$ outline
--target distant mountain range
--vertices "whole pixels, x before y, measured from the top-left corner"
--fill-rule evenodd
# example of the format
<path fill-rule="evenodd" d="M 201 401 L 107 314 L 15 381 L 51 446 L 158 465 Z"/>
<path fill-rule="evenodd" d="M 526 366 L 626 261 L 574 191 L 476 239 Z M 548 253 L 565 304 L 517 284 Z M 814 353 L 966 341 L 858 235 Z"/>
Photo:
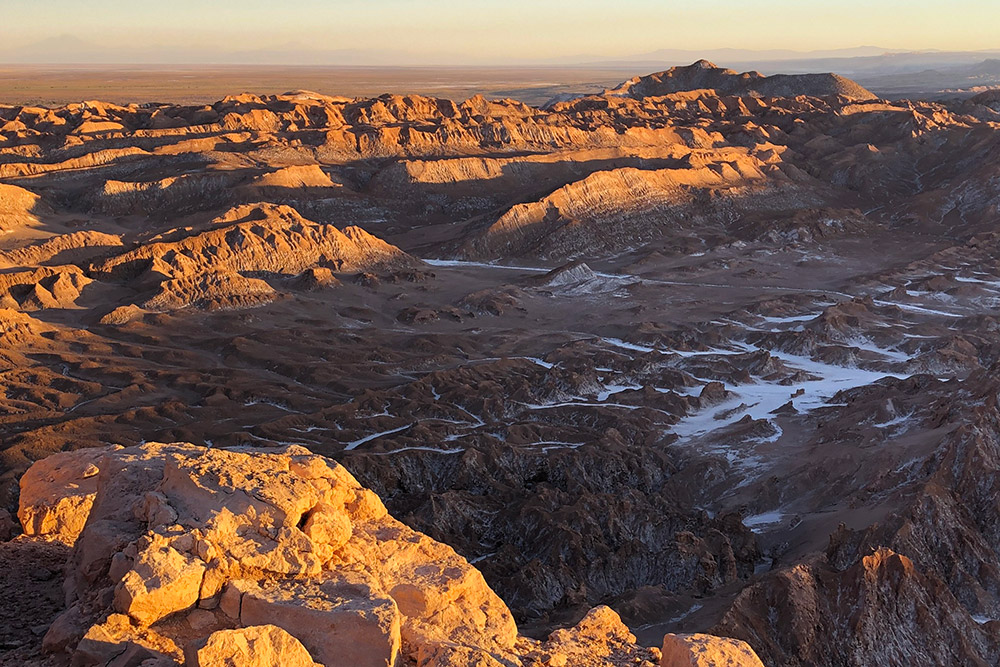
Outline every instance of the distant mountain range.
<path fill-rule="evenodd" d="M 675 67 L 665 71 L 631 79 L 615 89 L 609 90 L 608 94 L 639 99 L 651 96 L 660 96 L 682 91 L 711 89 L 722 95 L 748 95 L 753 94 L 771 97 L 789 97 L 804 95 L 823 97 L 828 96 L 840 96 L 861 100 L 871 99 L 877 97 L 855 82 L 833 73 L 765 76 L 755 72 L 740 73 L 730 69 L 721 68 L 706 60 L 701 60 L 691 65 Z"/>
<path fill-rule="evenodd" d="M 893 74 L 882 74 L 864 77 L 865 85 L 876 90 L 883 96 L 892 97 L 922 96 L 927 97 L 948 97 L 958 94 L 963 96 L 1000 88 L 1000 58 L 990 58 L 971 65 L 935 68 L 918 71 Z"/>
<path fill-rule="evenodd" d="M 907 51 L 868 46 L 818 51 L 723 49 L 688 50 L 666 49 L 620 58 L 583 54 L 543 59 L 508 59 L 441 52 L 412 52 L 378 49 L 311 49 L 292 43 L 267 48 L 230 51 L 211 48 L 192 48 L 161 45 L 152 45 L 139 49 L 92 43 L 72 35 L 62 35 L 14 48 L 0 48 L 0 64 L 231 64 L 235 65 L 258 64 L 320 66 L 517 66 L 606 68 L 651 71 L 677 65 L 687 65 L 702 58 L 743 69 L 759 69 L 766 73 L 788 73 L 834 71 L 849 75 L 868 72 L 885 74 L 975 63 L 991 57 L 1000 57 L 1000 50 L 973 52 Z"/>
<path fill-rule="evenodd" d="M 229 51 L 212 48 L 181 48 L 156 44 L 139 49 L 93 43 L 71 35 L 62 35 L 15 48 L 0 48 L 0 65 L 107 65 L 119 69 L 126 66 L 177 65 L 352 67 L 392 68 L 397 67 L 563 68 L 603 71 L 597 78 L 608 80 L 621 71 L 623 80 L 635 74 L 660 71 L 707 59 L 741 72 L 759 71 L 762 75 L 820 73 L 834 73 L 851 78 L 880 97 L 967 95 L 1000 86 L 1000 50 L 980 51 L 903 51 L 871 46 L 802 52 L 789 50 L 708 49 L 701 51 L 665 49 L 617 59 L 584 54 L 545 59 L 505 59 L 440 52 L 413 53 L 400 50 L 362 49 L 312 50 L 294 42 L 269 48 Z"/>

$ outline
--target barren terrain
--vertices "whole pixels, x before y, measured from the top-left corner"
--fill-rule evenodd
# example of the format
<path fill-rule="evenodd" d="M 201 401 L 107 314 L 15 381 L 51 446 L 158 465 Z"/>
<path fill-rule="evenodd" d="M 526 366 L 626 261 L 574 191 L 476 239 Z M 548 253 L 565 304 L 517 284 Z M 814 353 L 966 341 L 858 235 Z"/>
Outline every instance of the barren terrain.
<path fill-rule="evenodd" d="M 961 102 L 892 101 L 836 76 L 755 79 L 701 62 L 543 108 L 517 101 L 398 95 L 333 97 L 309 92 L 230 96 L 213 103 L 127 105 L 88 101 L 54 108 L 0 105 L 0 510 L 17 511 L 18 480 L 31 463 L 59 450 L 180 441 L 217 448 L 302 446 L 337 460 L 408 526 L 450 546 L 482 572 L 526 634 L 540 637 L 603 603 L 619 613 L 642 643 L 659 646 L 665 632 L 711 632 L 747 641 L 767 665 L 996 664 L 1000 658 L 1000 473 L 998 390 L 1000 275 L 1000 103 L 989 93 Z M 17 656 L 35 655 L 33 635 L 2 639 Z"/>
<path fill-rule="evenodd" d="M 539 105 L 561 94 L 575 95 L 597 93 L 620 82 L 633 71 L 625 67 L 530 67 L 510 68 L 488 67 L 378 67 L 195 65 L 145 65 L 123 66 L 95 65 L 0 65 L 0 103 L 58 106 L 89 99 L 125 104 L 133 102 L 156 102 L 180 104 L 210 104 L 228 95 L 244 91 L 260 94 L 278 94 L 300 88 L 353 97 L 373 97 L 387 92 L 415 94 L 461 99 L 480 94 L 493 98 L 508 97 Z"/>

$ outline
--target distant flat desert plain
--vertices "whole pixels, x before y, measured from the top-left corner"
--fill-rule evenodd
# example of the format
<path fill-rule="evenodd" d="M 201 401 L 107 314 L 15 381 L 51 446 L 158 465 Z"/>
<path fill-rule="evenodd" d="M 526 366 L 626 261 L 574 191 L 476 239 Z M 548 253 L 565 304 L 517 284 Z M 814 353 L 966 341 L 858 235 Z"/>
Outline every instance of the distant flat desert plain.
<path fill-rule="evenodd" d="M 369 67 L 207 66 L 34 65 L 0 65 L 0 104 L 24 104 L 55 106 L 86 100 L 98 100 L 120 104 L 154 102 L 189 104 L 210 103 L 229 95 L 250 92 L 261 94 L 278 94 L 294 90 L 309 90 L 325 94 L 359 97 L 369 97 L 387 93 L 428 95 L 460 100 L 479 94 L 494 98 L 507 96 L 536 106 L 562 93 L 598 93 L 631 77 L 636 73 L 628 69 L 549 68 Z"/>

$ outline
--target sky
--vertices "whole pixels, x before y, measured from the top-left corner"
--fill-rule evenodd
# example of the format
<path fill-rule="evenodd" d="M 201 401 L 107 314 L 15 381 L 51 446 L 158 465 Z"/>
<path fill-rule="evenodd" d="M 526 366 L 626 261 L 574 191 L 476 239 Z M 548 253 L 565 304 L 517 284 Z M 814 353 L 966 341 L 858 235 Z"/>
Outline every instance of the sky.
<path fill-rule="evenodd" d="M 31 43 L 49 39 L 51 44 L 67 35 L 104 48 L 163 49 L 170 53 L 201 49 L 236 51 L 298 48 L 305 50 L 368 50 L 442 58 L 458 64 L 464 59 L 470 62 L 587 57 L 625 57 L 665 49 L 695 50 L 725 48 L 753 49 L 828 50 L 868 45 L 895 50 L 984 50 L 1000 48 L 1000 0 L 738 0 L 311 0 L 284 3 L 275 0 L 0 0 L 0 50 L 26 49 Z"/>

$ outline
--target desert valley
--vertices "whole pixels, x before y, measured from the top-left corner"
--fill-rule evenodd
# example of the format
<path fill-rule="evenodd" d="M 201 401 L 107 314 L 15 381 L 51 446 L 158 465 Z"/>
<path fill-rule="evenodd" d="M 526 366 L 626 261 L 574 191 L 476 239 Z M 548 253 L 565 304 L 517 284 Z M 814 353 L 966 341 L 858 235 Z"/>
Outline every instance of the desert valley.
<path fill-rule="evenodd" d="M 463 101 L 416 95 L 341 97 L 307 91 L 232 95 L 211 104 L 79 102 L 56 107 L 0 105 L 0 565 L 0 665 L 306 665 L 615 666 L 996 665 L 1000 651 L 1000 91 L 935 100 L 886 99 L 837 74 L 742 74 L 704 60 L 541 104 L 477 95 Z"/>

